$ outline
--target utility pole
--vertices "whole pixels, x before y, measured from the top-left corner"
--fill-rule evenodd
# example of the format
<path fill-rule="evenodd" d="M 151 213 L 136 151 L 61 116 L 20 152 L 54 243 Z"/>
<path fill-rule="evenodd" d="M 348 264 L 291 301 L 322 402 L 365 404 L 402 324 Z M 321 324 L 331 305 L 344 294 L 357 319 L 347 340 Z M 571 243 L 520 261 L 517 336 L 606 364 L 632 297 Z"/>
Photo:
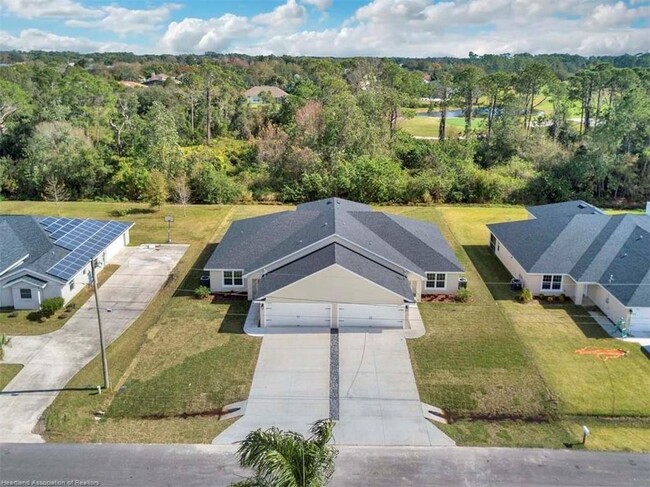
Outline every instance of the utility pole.
<path fill-rule="evenodd" d="M 106 353 L 104 345 L 103 331 L 102 326 L 98 293 L 95 264 L 95 259 L 90 259 L 91 268 L 93 285 L 99 330 L 99 334 L 103 371 L 104 387 L 107 391 L 110 387 L 110 383 Z"/>

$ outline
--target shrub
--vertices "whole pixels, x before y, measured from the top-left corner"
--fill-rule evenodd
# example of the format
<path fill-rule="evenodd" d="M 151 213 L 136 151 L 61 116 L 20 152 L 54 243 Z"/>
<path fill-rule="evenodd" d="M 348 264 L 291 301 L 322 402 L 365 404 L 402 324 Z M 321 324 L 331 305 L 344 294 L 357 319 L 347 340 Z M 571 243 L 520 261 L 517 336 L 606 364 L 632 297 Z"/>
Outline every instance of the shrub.
<path fill-rule="evenodd" d="M 522 303 L 527 303 L 531 302 L 533 298 L 531 290 L 527 288 L 524 288 L 520 293 L 518 297 L 519 301 Z"/>
<path fill-rule="evenodd" d="M 462 288 L 458 290 L 455 299 L 459 302 L 465 303 L 469 300 L 470 294 L 469 290 L 466 288 Z"/>
<path fill-rule="evenodd" d="M 18 316 L 18 312 L 16 311 L 14 311 L 8 314 L 9 319 L 10 318 L 14 318 Z"/>
<path fill-rule="evenodd" d="M 548 296 L 546 299 L 548 303 L 553 303 L 554 301 L 554 297 L 552 296 Z"/>
<path fill-rule="evenodd" d="M 563 293 L 559 295 L 558 298 L 559 303 L 565 303 L 566 299 L 566 295 Z"/>
<path fill-rule="evenodd" d="M 546 300 L 545 299 L 546 297 L 544 293 L 540 293 L 538 296 L 540 301 Z"/>
<path fill-rule="evenodd" d="M 38 320 L 39 323 L 43 323 L 47 322 L 48 318 L 45 316 L 41 316 Z"/>
<path fill-rule="evenodd" d="M 196 299 L 204 299 L 210 296 L 210 290 L 208 287 L 204 286 L 198 286 L 194 291 L 194 295 Z"/>
<path fill-rule="evenodd" d="M 64 299 L 59 297 L 49 298 L 42 301 L 41 306 L 41 312 L 42 316 L 46 317 L 46 318 L 51 316 L 57 311 L 62 308 L 64 303 Z"/>

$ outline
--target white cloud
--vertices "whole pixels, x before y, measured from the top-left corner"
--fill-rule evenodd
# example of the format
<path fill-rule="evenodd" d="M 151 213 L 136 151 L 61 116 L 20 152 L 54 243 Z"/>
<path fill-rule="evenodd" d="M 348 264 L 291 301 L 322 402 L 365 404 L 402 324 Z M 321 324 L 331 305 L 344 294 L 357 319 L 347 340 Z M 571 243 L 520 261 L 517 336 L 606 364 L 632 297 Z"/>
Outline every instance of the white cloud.
<path fill-rule="evenodd" d="M 232 50 L 234 45 L 240 45 L 242 40 L 250 40 L 267 39 L 277 35 L 290 33 L 306 21 L 306 13 L 305 8 L 294 0 L 287 0 L 287 3 L 279 6 L 271 12 L 259 14 L 251 18 L 229 14 L 205 20 L 196 18 L 187 18 L 179 22 L 171 22 L 161 40 L 161 46 L 168 52 L 190 52 L 221 51 Z"/>
<path fill-rule="evenodd" d="M 134 10 L 116 6 L 101 7 L 99 10 L 105 17 L 95 20 L 87 20 L 71 19 L 66 21 L 64 24 L 70 27 L 91 28 L 98 28 L 104 30 L 111 31 L 123 36 L 131 34 L 146 33 L 154 30 L 164 23 L 170 16 L 172 11 L 181 8 L 180 4 L 165 4 L 159 7 L 148 9 L 138 10 Z"/>
<path fill-rule="evenodd" d="M 137 51 L 137 48 L 119 43 L 105 43 L 93 41 L 88 39 L 65 36 L 58 35 L 36 29 L 27 29 L 20 32 L 19 36 L 15 36 L 5 31 L 0 31 L 0 50 L 19 50 L 72 51 L 85 53 L 90 52 L 119 51 Z"/>
<path fill-rule="evenodd" d="M 322 10 L 320 11 L 326 10 L 331 6 L 332 2 L 332 0 L 303 0 L 303 3 L 315 6 L 317 9 Z"/>
<path fill-rule="evenodd" d="M 30 19 L 39 18 L 61 18 L 84 17 L 94 17 L 102 14 L 96 10 L 84 7 L 81 3 L 70 0 L 0 0 L 0 7 L 9 13 L 18 17 Z"/>

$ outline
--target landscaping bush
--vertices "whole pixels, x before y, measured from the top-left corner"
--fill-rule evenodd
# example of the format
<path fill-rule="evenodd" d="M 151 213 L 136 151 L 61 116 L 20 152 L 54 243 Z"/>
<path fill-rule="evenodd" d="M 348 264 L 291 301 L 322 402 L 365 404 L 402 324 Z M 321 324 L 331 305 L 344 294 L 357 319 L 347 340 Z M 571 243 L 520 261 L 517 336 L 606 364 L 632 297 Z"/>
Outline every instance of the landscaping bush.
<path fill-rule="evenodd" d="M 194 291 L 194 295 L 196 299 L 204 299 L 210 296 L 210 290 L 208 287 L 204 286 L 198 286 Z"/>
<path fill-rule="evenodd" d="M 8 314 L 9 319 L 10 318 L 14 318 L 18 316 L 18 312 L 16 311 L 14 311 Z"/>
<path fill-rule="evenodd" d="M 554 297 L 552 296 L 548 296 L 546 299 L 548 303 L 552 304 L 554 301 Z"/>
<path fill-rule="evenodd" d="M 559 303 L 565 303 L 566 299 L 566 295 L 563 293 L 559 295 L 558 298 Z"/>
<path fill-rule="evenodd" d="M 48 318 L 45 316 L 40 316 L 40 318 L 38 320 L 39 323 L 43 323 L 47 322 Z"/>
<path fill-rule="evenodd" d="M 541 293 L 538 296 L 540 301 L 546 300 L 544 299 L 546 298 L 545 294 Z"/>
<path fill-rule="evenodd" d="M 531 302 L 533 298 L 531 290 L 527 288 L 524 288 L 520 293 L 518 297 L 519 301 L 524 304 L 527 303 Z"/>
<path fill-rule="evenodd" d="M 469 300 L 470 294 L 469 290 L 466 288 L 462 288 L 458 290 L 458 291 L 455 298 L 457 302 L 460 302 L 465 303 Z"/>
<path fill-rule="evenodd" d="M 45 318 L 52 316 L 54 313 L 62 308 L 64 303 L 64 299 L 59 297 L 49 298 L 44 300 L 41 304 L 41 312 L 42 316 L 47 317 Z"/>

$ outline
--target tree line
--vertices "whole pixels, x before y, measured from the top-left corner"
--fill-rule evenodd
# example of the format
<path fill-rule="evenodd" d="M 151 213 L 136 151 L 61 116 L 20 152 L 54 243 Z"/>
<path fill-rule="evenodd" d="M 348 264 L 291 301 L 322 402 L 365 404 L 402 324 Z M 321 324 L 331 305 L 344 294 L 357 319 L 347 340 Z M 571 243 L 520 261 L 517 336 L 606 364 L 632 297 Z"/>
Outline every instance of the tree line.
<path fill-rule="evenodd" d="M 0 197 L 10 199 L 51 199 L 146 200 L 157 206 L 166 201 L 212 203 L 259 201 L 299 202 L 334 195 L 366 202 L 421 203 L 543 203 L 579 197 L 602 204 L 634 205 L 650 199 L 650 60 L 648 55 L 590 59 L 573 56 L 475 56 L 464 59 L 420 59 L 252 57 L 236 55 L 138 56 L 128 53 L 81 55 L 70 53 L 13 53 L 0 54 L 6 65 L 0 67 Z M 436 112 L 439 122 L 435 140 L 416 139 L 401 128 L 403 122 L 423 111 Z M 283 100 L 264 95 L 264 103 L 252 106 L 242 93 L 252 85 L 276 85 L 290 94 Z M 463 121 L 462 135 L 451 135 L 449 111 L 461 110 Z M 160 86 L 139 87 L 138 82 L 154 73 L 165 73 L 170 77 Z"/>

